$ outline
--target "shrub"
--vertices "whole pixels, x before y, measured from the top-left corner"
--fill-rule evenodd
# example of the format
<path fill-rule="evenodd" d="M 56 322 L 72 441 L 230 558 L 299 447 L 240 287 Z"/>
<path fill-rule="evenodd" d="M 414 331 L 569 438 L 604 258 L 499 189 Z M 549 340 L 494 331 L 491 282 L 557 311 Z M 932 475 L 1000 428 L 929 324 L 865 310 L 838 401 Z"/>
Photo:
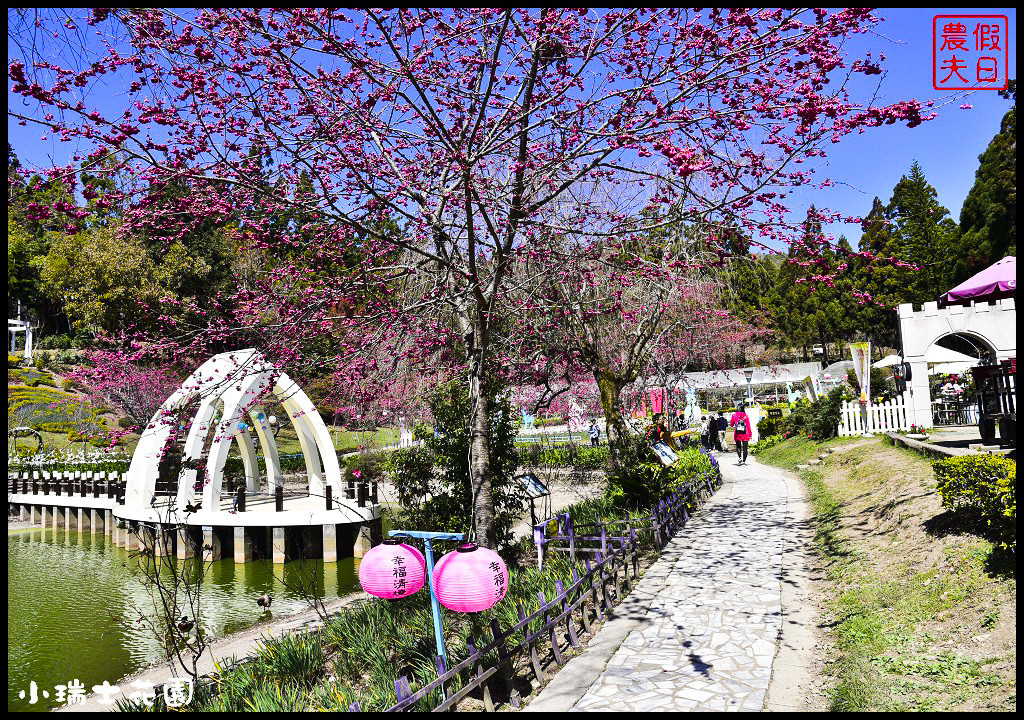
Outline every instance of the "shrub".
<path fill-rule="evenodd" d="M 387 454 L 378 452 L 367 452 L 358 454 L 346 459 L 343 472 L 343 479 L 346 484 L 363 482 L 368 483 L 378 482 L 382 479 L 384 471 L 384 461 Z"/>
<path fill-rule="evenodd" d="M 1016 506 L 1015 501 L 1016 463 L 1005 458 L 989 455 L 967 455 L 939 461 L 933 464 L 937 488 L 942 498 L 943 506 L 950 509 L 968 509 L 978 513 L 1002 547 L 1016 549 Z"/>
<path fill-rule="evenodd" d="M 608 464 L 610 454 L 607 446 L 592 447 L 588 445 L 564 444 L 553 446 L 546 446 L 536 443 L 531 445 L 517 448 L 520 465 L 535 467 L 559 467 L 589 470 L 601 469 Z"/>
<path fill-rule="evenodd" d="M 750 452 L 755 454 L 779 444 L 784 441 L 783 435 L 774 435 L 762 436 L 754 445 L 750 447 Z"/>
<path fill-rule="evenodd" d="M 50 349 L 63 350 L 70 349 L 72 344 L 71 336 L 64 334 L 43 337 L 36 346 L 41 349 Z"/>
<path fill-rule="evenodd" d="M 420 447 L 398 449 L 386 456 L 383 465 L 397 491 L 399 501 L 404 507 L 424 502 L 430 490 L 430 483 L 433 472 L 434 456 L 428 449 Z"/>
<path fill-rule="evenodd" d="M 720 472 L 709 456 L 696 447 L 690 446 L 677 450 L 678 460 L 668 468 L 658 461 L 647 444 L 641 438 L 629 438 L 620 452 L 622 466 L 610 473 L 608 495 L 616 506 L 636 509 L 649 508 L 666 495 L 694 482 L 717 478 Z"/>
<path fill-rule="evenodd" d="M 8 353 L 8 368 L 16 368 L 20 366 L 21 361 L 21 357 Z"/>
<path fill-rule="evenodd" d="M 791 413 L 783 418 L 781 425 L 775 429 L 785 437 L 792 435 L 808 435 L 819 441 L 836 436 L 841 418 L 841 409 L 845 391 L 842 387 L 837 387 L 813 403 L 804 398 L 793 405 Z"/>

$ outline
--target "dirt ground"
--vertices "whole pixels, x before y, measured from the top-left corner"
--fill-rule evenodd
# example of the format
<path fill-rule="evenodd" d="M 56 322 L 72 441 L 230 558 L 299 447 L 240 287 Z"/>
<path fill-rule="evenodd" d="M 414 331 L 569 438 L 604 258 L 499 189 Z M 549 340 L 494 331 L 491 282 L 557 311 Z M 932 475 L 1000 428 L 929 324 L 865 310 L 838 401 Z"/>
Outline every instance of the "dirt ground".
<path fill-rule="evenodd" d="M 1015 709 L 1016 596 L 1015 572 L 993 567 L 988 543 L 942 508 L 929 461 L 907 450 L 895 448 L 874 439 L 840 446 L 820 467 L 823 481 L 841 501 L 840 533 L 848 542 L 855 569 L 839 575 L 823 565 L 819 570 L 825 620 L 842 621 L 843 604 L 862 592 L 881 602 L 880 623 L 892 629 L 894 645 L 870 660 L 880 671 L 880 679 L 889 686 L 880 692 L 897 709 L 972 711 Z M 976 661 L 984 676 L 963 676 L 964 659 Z M 907 607 L 908 597 L 921 597 L 920 607 Z"/>

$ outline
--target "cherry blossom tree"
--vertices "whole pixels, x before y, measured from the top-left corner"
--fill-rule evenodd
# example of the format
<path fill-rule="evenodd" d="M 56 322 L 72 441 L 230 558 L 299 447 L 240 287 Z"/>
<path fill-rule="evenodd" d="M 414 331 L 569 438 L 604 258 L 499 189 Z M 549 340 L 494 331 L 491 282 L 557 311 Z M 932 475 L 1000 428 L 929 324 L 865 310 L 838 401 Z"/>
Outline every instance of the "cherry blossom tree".
<path fill-rule="evenodd" d="M 89 394 L 102 403 L 111 404 L 127 416 L 132 423 L 139 428 L 145 427 L 160 407 L 179 385 L 179 378 L 164 367 L 145 367 L 138 365 L 118 350 L 91 350 L 85 352 L 85 362 L 68 375 Z"/>
<path fill-rule="evenodd" d="M 651 212 L 651 229 L 678 222 L 733 222 L 767 241 L 787 239 L 787 192 L 814 180 L 809 161 L 824 155 L 823 147 L 865 127 L 922 121 L 920 104 L 908 101 L 882 106 L 854 98 L 855 75 L 881 72 L 875 57 L 845 58 L 842 43 L 876 22 L 867 10 L 613 10 L 433 9 L 361 10 L 305 9 L 181 11 L 104 8 L 61 16 L 18 10 L 9 26 L 12 45 L 24 50 L 8 64 L 13 91 L 28 103 L 11 103 L 9 115 L 81 148 L 77 158 L 49 174 L 88 198 L 92 188 L 79 186 L 75 166 L 115 154 L 128 192 L 135 192 L 124 227 L 159 223 L 188 233 L 190 224 L 243 212 L 248 217 L 239 230 L 249 244 L 301 250 L 267 268 L 237 297 L 239 312 L 210 318 L 210 326 L 168 328 L 191 341 L 237 342 L 239 328 L 291 364 L 321 334 L 360 324 L 416 336 L 421 357 L 448 357 L 469 384 L 472 403 L 470 448 L 477 540 L 494 545 L 485 382 L 507 363 L 493 344 L 503 318 L 513 311 L 520 261 L 542 250 L 546 234 L 614 236 L 639 230 L 625 221 L 652 207 L 677 207 L 674 217 Z M 190 188 L 174 210 L 153 218 L 148 199 L 172 182 Z M 591 187 L 611 182 L 629 190 L 627 207 L 590 201 Z M 353 344 L 340 341 L 336 363 L 356 354 Z M 302 219 L 283 225 L 274 220 L 290 213 Z M 383 231 L 384 219 L 399 224 L 401 232 Z M 339 273 L 339 258 L 359 265 Z"/>

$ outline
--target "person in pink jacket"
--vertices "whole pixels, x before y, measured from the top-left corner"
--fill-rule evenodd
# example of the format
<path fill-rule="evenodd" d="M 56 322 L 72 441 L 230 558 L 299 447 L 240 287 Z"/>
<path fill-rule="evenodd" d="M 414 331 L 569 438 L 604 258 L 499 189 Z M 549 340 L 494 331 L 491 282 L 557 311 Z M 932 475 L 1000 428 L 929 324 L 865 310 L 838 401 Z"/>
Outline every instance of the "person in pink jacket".
<path fill-rule="evenodd" d="M 730 426 L 735 428 L 734 438 L 736 450 L 739 460 L 739 464 L 746 464 L 748 449 L 748 444 L 752 436 L 752 430 L 750 418 L 745 412 L 745 404 L 740 404 L 738 411 L 733 414 L 730 420 Z"/>

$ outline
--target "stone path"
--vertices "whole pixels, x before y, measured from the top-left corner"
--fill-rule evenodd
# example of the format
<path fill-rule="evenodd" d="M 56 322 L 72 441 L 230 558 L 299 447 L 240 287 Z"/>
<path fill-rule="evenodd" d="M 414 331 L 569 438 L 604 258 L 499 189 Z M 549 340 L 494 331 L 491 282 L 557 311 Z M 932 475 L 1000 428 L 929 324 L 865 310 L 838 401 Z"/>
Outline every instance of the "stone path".
<path fill-rule="evenodd" d="M 736 466 L 735 455 L 722 455 L 724 484 L 708 504 L 675 537 L 620 608 L 592 640 L 585 652 L 565 665 L 526 711 L 751 711 L 796 709 L 801 702 L 793 689 L 808 685 L 806 656 L 813 648 L 812 617 L 783 615 L 784 585 L 789 601 L 793 585 L 801 585 L 802 558 L 790 553 L 800 544 L 793 533 L 805 531 L 799 484 L 782 472 L 759 464 L 752 457 L 746 466 Z M 781 663 L 772 692 L 774 702 L 765 708 L 777 653 Z M 783 639 L 784 617 L 789 628 Z"/>

